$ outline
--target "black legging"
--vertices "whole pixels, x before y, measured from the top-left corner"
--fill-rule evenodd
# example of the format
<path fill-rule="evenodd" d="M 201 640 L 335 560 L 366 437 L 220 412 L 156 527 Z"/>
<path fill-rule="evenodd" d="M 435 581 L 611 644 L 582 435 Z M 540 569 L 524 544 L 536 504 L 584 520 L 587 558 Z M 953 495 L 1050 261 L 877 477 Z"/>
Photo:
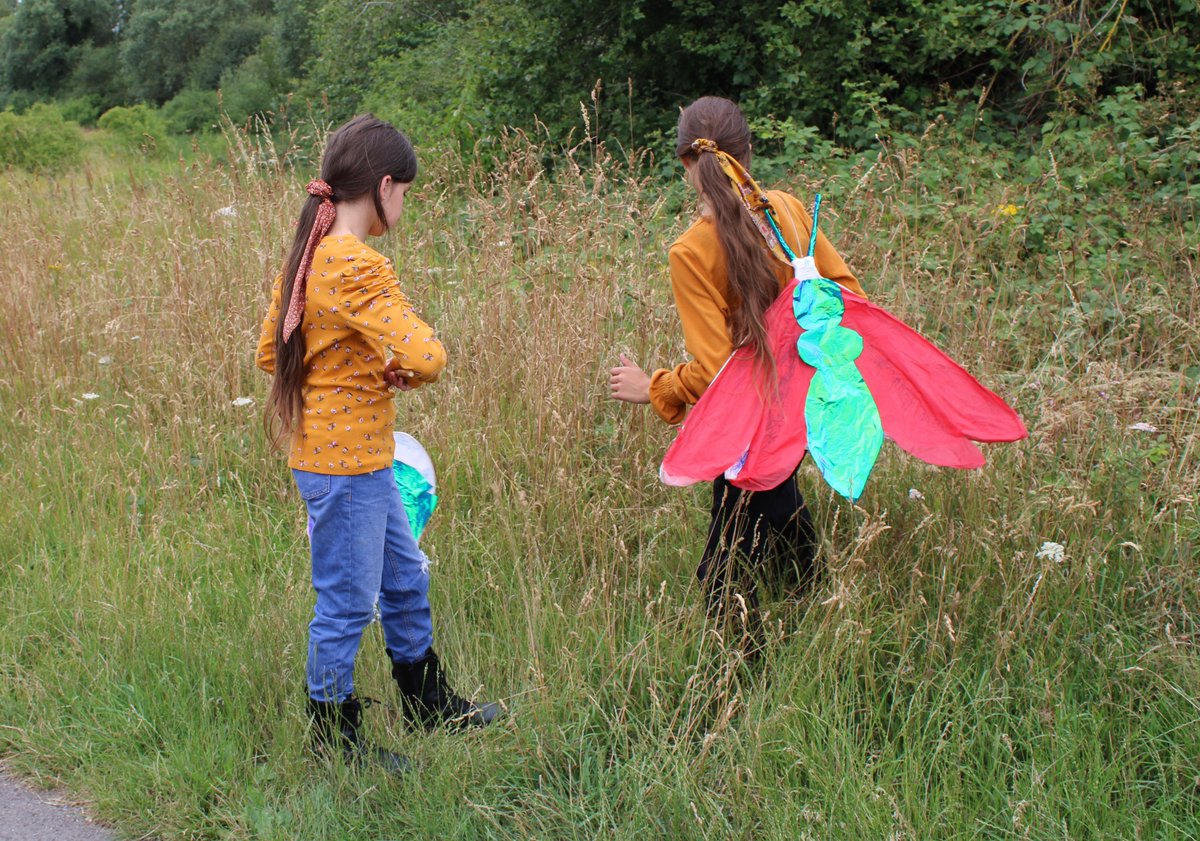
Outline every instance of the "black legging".
<path fill-rule="evenodd" d="M 733 594 L 741 595 L 750 609 L 758 607 L 757 587 L 759 580 L 780 582 L 786 585 L 803 585 L 812 577 L 815 552 L 815 534 L 811 517 L 797 486 L 794 474 L 774 488 L 757 492 L 744 491 L 732 485 L 722 476 L 714 480 L 710 530 L 697 576 L 704 585 L 711 609 L 719 609 Z"/>

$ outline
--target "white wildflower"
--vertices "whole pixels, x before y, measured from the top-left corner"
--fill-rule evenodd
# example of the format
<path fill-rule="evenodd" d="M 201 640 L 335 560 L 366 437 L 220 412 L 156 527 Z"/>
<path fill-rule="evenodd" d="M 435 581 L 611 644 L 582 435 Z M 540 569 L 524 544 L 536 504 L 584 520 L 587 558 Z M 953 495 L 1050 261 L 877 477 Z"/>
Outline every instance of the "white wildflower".
<path fill-rule="evenodd" d="M 215 215 L 223 217 L 236 217 L 238 214 L 235 206 L 231 205 L 222 207 L 215 211 Z"/>
<path fill-rule="evenodd" d="M 923 500 L 925 497 L 922 492 L 915 488 L 910 488 L 908 491 L 908 497 L 913 500 Z"/>
<path fill-rule="evenodd" d="M 246 407 L 254 404 L 254 399 L 250 397 L 238 397 L 232 401 L 232 405 L 236 407 Z"/>
<path fill-rule="evenodd" d="M 1055 542 L 1047 541 L 1041 545 L 1039 550 L 1036 554 L 1036 558 L 1044 558 L 1049 559 L 1055 563 L 1062 563 L 1065 559 L 1065 547 L 1061 544 Z"/>
<path fill-rule="evenodd" d="M 1139 422 L 1126 427 L 1130 430 L 1146 432 L 1158 432 L 1157 427 L 1152 424 L 1145 422 Z"/>
<path fill-rule="evenodd" d="M 101 396 L 97 393 L 91 392 L 87 392 L 81 395 L 84 400 L 94 400 L 99 398 Z"/>
<path fill-rule="evenodd" d="M 105 355 L 98 359 L 98 364 L 103 365 L 110 365 L 113 361 L 113 357 Z"/>

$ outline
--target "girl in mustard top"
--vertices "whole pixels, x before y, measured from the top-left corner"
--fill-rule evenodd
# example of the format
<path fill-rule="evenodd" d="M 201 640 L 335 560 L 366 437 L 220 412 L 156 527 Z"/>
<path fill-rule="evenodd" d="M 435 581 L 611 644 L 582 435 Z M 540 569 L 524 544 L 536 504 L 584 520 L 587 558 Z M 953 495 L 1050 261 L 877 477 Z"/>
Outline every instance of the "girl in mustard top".
<path fill-rule="evenodd" d="M 384 234 L 399 219 L 406 193 L 417 174 L 417 159 L 407 138 L 389 124 L 366 114 L 352 120 L 330 136 L 318 180 L 312 180 L 283 271 L 276 281 L 258 345 L 257 365 L 273 376 L 267 415 L 279 428 L 279 441 L 289 439 L 289 465 L 311 521 L 312 583 L 317 596 L 310 625 L 306 678 L 315 747 L 324 753 L 338 749 L 351 761 L 373 760 L 394 773 L 407 769 L 407 760 L 360 740 L 362 702 L 354 695 L 353 666 L 362 636 L 378 605 L 388 653 L 408 723 L 429 728 L 445 722 L 460 726 L 489 724 L 498 712 L 495 704 L 474 704 L 451 691 L 433 648 L 427 559 L 416 544 L 393 474 L 394 389 L 405 391 L 436 380 L 446 363 L 445 351 L 431 327 L 421 320 L 401 289 L 391 262 L 363 242 L 366 237 Z"/>
<path fill-rule="evenodd" d="M 735 348 L 750 346 L 764 369 L 773 372 L 774 364 L 765 341 L 764 313 L 792 278 L 788 267 L 772 258 L 759 231 L 730 180 L 700 140 L 709 140 L 748 169 L 751 149 L 750 132 L 745 116 L 733 102 L 717 97 L 703 97 L 686 108 L 679 117 L 677 149 L 689 184 L 699 192 L 700 215 L 668 250 L 672 288 L 690 360 L 648 374 L 624 356 L 610 374 L 611 397 L 630 403 L 648 403 L 667 424 L 682 423 L 688 407 L 696 403 Z M 757 605 L 758 578 L 796 576 L 803 583 L 812 576 L 816 540 L 811 519 L 792 473 L 792 477 L 771 490 L 754 492 L 738 490 L 722 476 L 714 480 L 710 527 L 697 574 L 706 591 L 710 609 L 718 614 L 733 596 L 740 596 L 753 613 Z M 769 197 L 785 239 L 797 249 L 810 238 L 812 219 L 799 201 L 787 193 L 770 191 Z M 825 236 L 818 232 L 814 258 L 821 275 L 861 295 L 861 286 Z"/>

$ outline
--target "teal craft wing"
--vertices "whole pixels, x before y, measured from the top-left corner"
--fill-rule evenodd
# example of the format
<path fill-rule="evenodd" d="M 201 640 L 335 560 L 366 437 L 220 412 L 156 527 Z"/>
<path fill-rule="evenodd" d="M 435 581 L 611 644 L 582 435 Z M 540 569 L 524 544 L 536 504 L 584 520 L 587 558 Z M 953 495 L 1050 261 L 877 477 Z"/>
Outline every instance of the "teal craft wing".
<path fill-rule="evenodd" d="M 414 538 L 419 540 L 437 504 L 436 478 L 432 462 L 427 453 L 415 438 L 403 432 L 394 432 L 393 436 L 395 444 L 393 471 Z"/>
<path fill-rule="evenodd" d="M 416 468 L 402 462 L 397 461 L 392 465 L 395 477 L 414 537 L 419 540 L 437 504 L 437 496 L 427 481 Z"/>

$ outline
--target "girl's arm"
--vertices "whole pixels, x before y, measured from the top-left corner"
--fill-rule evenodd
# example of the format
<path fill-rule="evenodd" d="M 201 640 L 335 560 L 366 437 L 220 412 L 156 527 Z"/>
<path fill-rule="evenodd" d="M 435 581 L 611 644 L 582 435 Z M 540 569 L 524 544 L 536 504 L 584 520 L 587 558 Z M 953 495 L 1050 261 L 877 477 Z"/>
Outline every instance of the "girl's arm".
<path fill-rule="evenodd" d="M 352 292 L 355 305 L 343 314 L 348 324 L 368 338 L 380 342 L 394 357 L 388 362 L 388 370 L 404 370 L 411 373 L 405 377 L 412 386 L 436 381 L 447 363 L 446 352 L 431 326 L 420 318 L 398 285 L 398 279 L 389 260 L 383 262 L 360 275 L 362 285 Z"/>
<path fill-rule="evenodd" d="M 256 363 L 258 367 L 267 373 L 273 375 L 275 368 L 275 344 L 276 324 L 280 314 L 281 305 L 280 301 L 282 276 L 275 278 L 272 290 L 270 306 L 261 327 L 256 356 Z"/>
<path fill-rule="evenodd" d="M 694 252 L 686 246 L 677 243 L 669 252 L 672 289 L 684 333 L 686 350 L 692 358 L 670 369 L 658 369 L 650 378 L 650 404 L 664 421 L 674 424 L 682 422 L 688 406 L 696 403 L 733 351 L 732 344 L 728 334 L 726 305 L 721 295 L 711 284 L 705 270 Z"/>

